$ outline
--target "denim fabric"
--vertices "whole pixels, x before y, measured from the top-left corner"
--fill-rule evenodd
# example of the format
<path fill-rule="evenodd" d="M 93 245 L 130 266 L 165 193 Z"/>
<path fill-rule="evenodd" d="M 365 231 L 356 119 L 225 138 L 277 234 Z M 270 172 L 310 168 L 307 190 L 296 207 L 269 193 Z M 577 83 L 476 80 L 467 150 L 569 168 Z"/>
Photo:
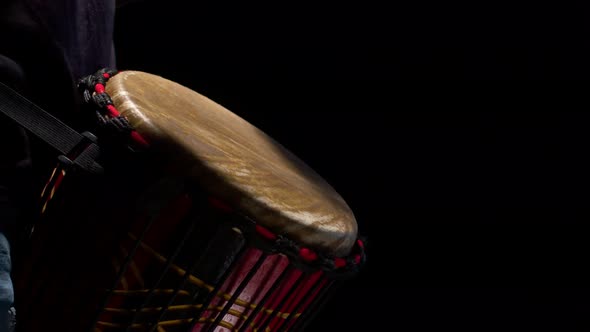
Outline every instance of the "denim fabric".
<path fill-rule="evenodd" d="M 13 288 L 10 275 L 11 271 L 11 266 L 10 247 L 9 243 L 4 234 L 0 233 L 0 306 L 5 305 L 11 306 L 14 300 Z"/>
<path fill-rule="evenodd" d="M 10 275 L 11 269 L 10 247 L 8 241 L 4 235 L 0 232 L 0 332 L 5 332 L 9 331 L 9 323 L 8 312 L 14 300 L 14 295 L 12 283 Z"/>

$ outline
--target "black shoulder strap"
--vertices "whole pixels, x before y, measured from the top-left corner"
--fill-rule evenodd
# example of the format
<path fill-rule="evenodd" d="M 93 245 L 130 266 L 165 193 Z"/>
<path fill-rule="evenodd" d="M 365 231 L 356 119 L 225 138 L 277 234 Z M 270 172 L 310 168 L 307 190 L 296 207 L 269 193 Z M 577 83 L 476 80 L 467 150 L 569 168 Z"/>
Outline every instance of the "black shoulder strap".
<path fill-rule="evenodd" d="M 99 156 L 100 150 L 98 146 L 94 143 L 95 139 L 93 135 L 89 133 L 80 133 L 65 124 L 9 87 L 0 82 L 0 112 L 48 144 L 63 155 L 59 160 L 70 160 L 67 158 L 75 158 L 71 162 L 81 168 L 91 173 L 102 173 L 102 167 L 94 160 Z"/>

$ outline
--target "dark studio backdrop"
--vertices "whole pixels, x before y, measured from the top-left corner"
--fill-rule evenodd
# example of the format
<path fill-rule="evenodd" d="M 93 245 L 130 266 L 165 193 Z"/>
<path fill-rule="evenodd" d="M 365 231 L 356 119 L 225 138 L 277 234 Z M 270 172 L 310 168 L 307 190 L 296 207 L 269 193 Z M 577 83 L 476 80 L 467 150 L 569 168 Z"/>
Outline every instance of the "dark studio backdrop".
<path fill-rule="evenodd" d="M 590 328 L 590 293 L 584 272 L 588 263 L 588 166 L 585 155 L 589 152 L 587 83 L 557 80 L 590 78 L 588 24 L 589 6 L 581 3 L 559 7 L 450 4 L 446 2 L 379 5 L 361 2 L 352 5 L 287 3 L 264 5 L 245 2 L 235 5 L 216 2 L 192 3 L 173 0 L 134 2 L 118 12 L 115 36 L 119 68 L 141 70 L 167 77 L 210 97 L 264 130 L 303 159 L 331 183 L 350 204 L 369 243 L 369 261 L 363 273 L 340 291 L 311 326 L 309 331 L 380 330 L 403 331 L 575 331 Z"/>

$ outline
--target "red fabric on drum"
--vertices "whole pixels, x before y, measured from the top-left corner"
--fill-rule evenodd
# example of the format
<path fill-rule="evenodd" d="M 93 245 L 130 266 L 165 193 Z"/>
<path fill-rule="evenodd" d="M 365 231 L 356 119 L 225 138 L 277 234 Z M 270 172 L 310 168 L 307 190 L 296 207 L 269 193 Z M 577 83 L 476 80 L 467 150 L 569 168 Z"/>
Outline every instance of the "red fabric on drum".
<path fill-rule="evenodd" d="M 314 299 L 321 287 L 318 287 L 313 294 L 308 294 L 313 286 L 316 282 L 325 283 L 325 280 L 321 280 L 323 273 L 322 271 L 318 271 L 308 276 L 307 276 L 303 283 L 299 285 L 299 287 L 285 305 L 281 311 L 284 315 L 281 317 L 278 316 L 273 319 L 269 326 L 271 331 L 275 331 L 281 327 L 285 323 L 285 319 L 298 305 L 302 301 L 308 302 L 304 306 L 299 308 L 295 315 L 299 312 L 303 312 L 310 302 Z M 288 323 L 290 324 L 296 320 L 297 316 Z M 290 285 L 285 287 L 290 289 Z M 309 296 L 306 301 L 305 296 Z"/>

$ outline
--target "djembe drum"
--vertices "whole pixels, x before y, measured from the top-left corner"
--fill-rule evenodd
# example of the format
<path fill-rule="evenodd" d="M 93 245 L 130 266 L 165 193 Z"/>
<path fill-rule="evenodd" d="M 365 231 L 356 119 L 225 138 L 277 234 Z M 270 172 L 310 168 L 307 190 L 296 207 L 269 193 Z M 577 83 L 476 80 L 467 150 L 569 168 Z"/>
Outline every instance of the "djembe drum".
<path fill-rule="evenodd" d="M 87 174 L 65 162 L 55 170 L 43 193 L 43 216 L 32 232 L 32 248 L 16 278 L 20 329 L 30 332 L 53 330 L 66 332 L 105 331 L 289 331 L 301 330 L 340 281 L 354 275 L 364 260 L 363 242 L 358 239 L 356 219 L 344 200 L 316 173 L 278 143 L 241 118 L 196 92 L 166 79 L 146 73 L 129 71 L 118 73 L 101 71 L 81 81 L 86 98 L 97 110 L 102 121 L 123 121 L 131 127 L 116 139 L 99 137 L 98 144 L 106 151 L 99 160 L 105 169 L 102 175 Z"/>

